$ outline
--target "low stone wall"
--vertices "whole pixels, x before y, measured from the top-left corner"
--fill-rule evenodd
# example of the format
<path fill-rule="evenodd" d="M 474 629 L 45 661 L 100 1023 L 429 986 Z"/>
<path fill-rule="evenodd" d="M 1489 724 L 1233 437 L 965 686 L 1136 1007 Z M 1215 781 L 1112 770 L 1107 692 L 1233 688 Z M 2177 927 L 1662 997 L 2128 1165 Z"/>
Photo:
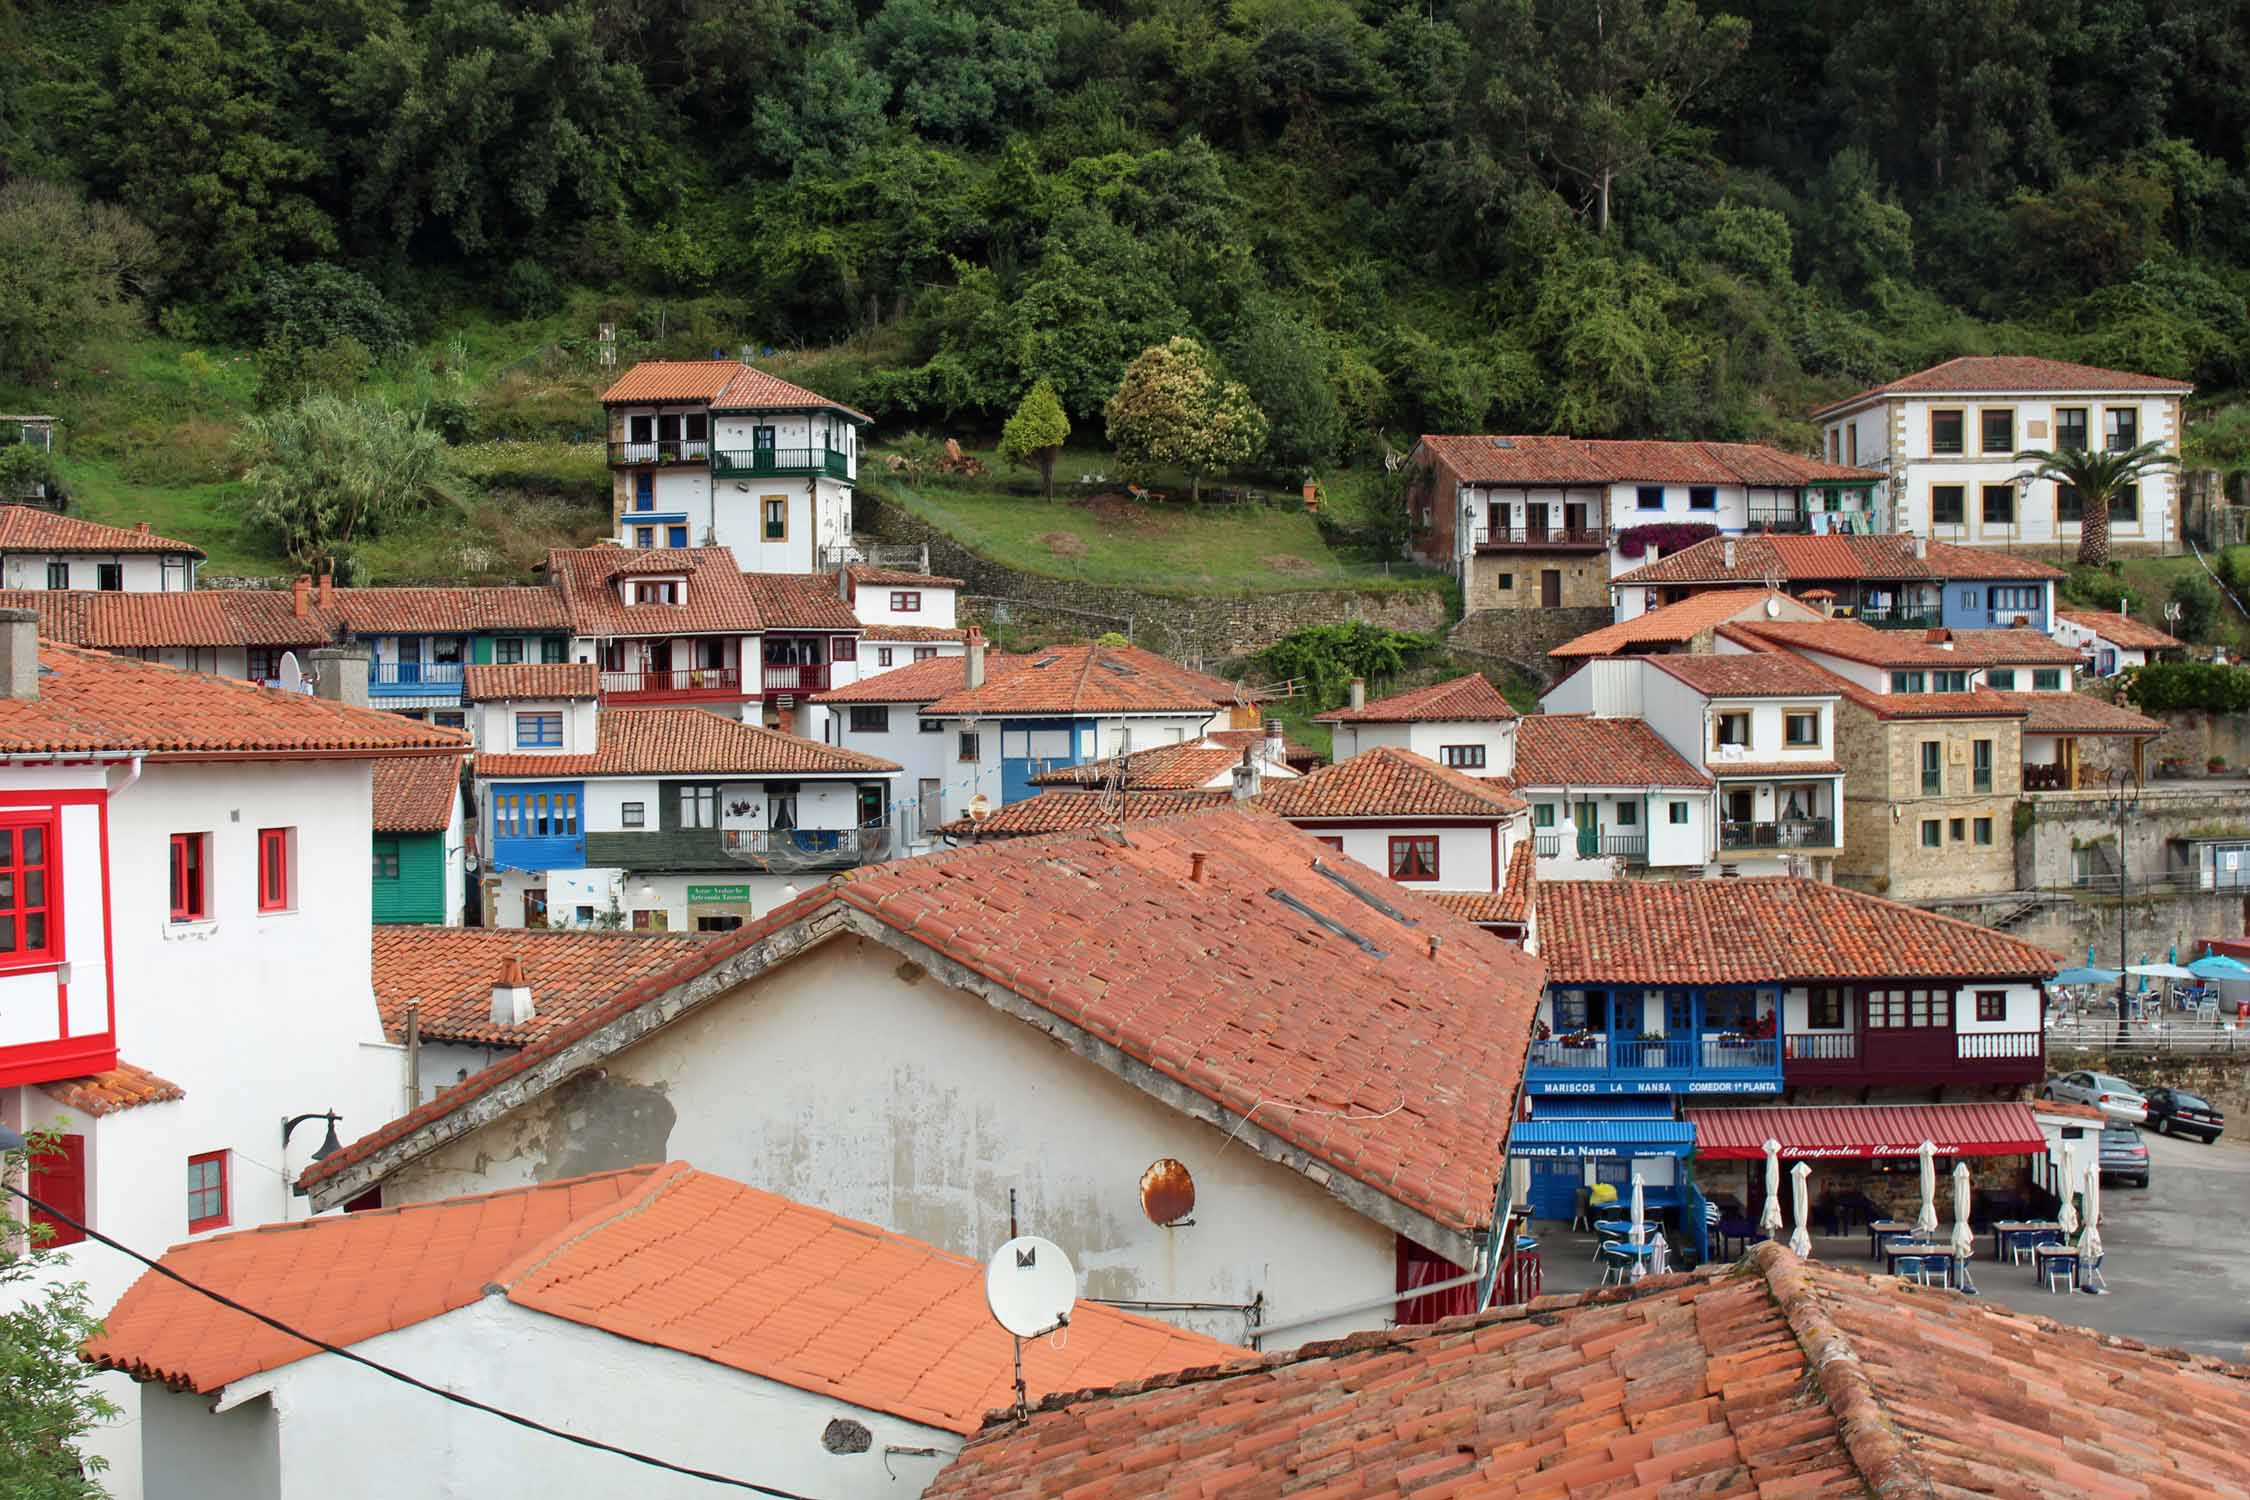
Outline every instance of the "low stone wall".
<path fill-rule="evenodd" d="M 1448 635 L 1448 646 L 1458 654 L 1483 661 L 1505 663 L 1543 683 L 1552 683 L 1562 674 L 1545 653 L 1578 636 L 1611 623 L 1611 610 L 1605 605 L 1572 608 L 1482 609 L 1470 612 Z"/>
<path fill-rule="evenodd" d="M 1443 633 L 1450 617 L 1449 595 L 1440 587 L 1380 589 L 1342 586 L 1231 594 L 1173 595 L 1026 573 L 983 558 L 918 517 L 863 492 L 854 500 L 857 526 L 884 541 L 926 543 L 933 573 L 964 579 L 964 594 L 978 596 L 985 619 L 996 604 L 1006 603 L 1010 620 L 1041 621 L 1056 629 L 1077 621 L 1079 634 L 1094 635 L 1126 627 L 1101 621 L 1130 621 L 1133 643 L 1179 660 L 1215 663 L 1249 654 L 1301 628 L 1360 620 L 1391 629 Z"/>
<path fill-rule="evenodd" d="M 1942 914 L 1986 925 L 2003 923 L 2008 934 L 2063 954 L 2069 964 L 2082 963 L 2089 944 L 2102 964 L 2114 964 L 2118 941 L 2117 899 L 2090 891 L 2080 896 L 2036 902 L 2021 893 L 1998 893 L 1979 902 L 1949 900 L 1934 905 Z M 2176 944 L 2185 952 L 2199 938 L 2232 934 L 2243 930 L 2243 893 L 2239 891 L 2168 891 L 2133 895 L 2126 904 L 2126 946 L 2132 962 L 2140 962 L 2143 955 L 2161 956 Z"/>
<path fill-rule="evenodd" d="M 2250 760 L 2250 715 L 2220 714 L 2202 710 L 2173 710 L 2151 715 L 2167 724 L 2166 732 L 2151 742 L 2144 755 L 2151 774 L 2165 759 L 2181 760 L 2190 776 L 2203 772 L 2211 757 L 2220 757 L 2228 767 L 2240 769 Z"/>
<path fill-rule="evenodd" d="M 2198 1053 L 2132 1049 L 2052 1049 L 2048 1060 L 2050 1076 L 2088 1069 L 2113 1074 L 2141 1087 L 2168 1086 L 2199 1094 L 2218 1107 L 2228 1122 L 2228 1133 L 2250 1130 L 2250 1037 L 2238 1053 Z"/>
<path fill-rule="evenodd" d="M 2140 789 L 2138 810 L 2125 821 L 2125 854 L 2134 877 L 2165 873 L 2173 857 L 2173 839 L 2250 837 L 2250 787 L 2238 780 L 2203 782 L 2192 780 L 2147 783 Z M 2106 845 L 2106 869 L 2116 869 L 2118 824 L 2110 810 L 2106 788 L 2027 794 L 2016 815 L 2016 881 L 2023 888 L 2071 884 L 2075 849 L 2091 845 Z"/>

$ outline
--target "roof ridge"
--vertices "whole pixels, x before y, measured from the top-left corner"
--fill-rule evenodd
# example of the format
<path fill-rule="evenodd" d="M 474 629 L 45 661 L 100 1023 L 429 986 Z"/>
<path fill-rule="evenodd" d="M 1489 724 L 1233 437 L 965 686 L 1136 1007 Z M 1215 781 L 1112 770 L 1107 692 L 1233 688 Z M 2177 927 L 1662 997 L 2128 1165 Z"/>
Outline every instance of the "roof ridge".
<path fill-rule="evenodd" d="M 626 1170 L 647 1172 L 649 1178 L 639 1191 L 597 1206 L 565 1224 L 553 1234 L 496 1271 L 484 1289 L 486 1293 L 512 1294 L 515 1286 L 571 1247 L 620 1220 L 635 1216 L 652 1206 L 655 1200 L 697 1173 L 685 1160 L 675 1160 Z"/>

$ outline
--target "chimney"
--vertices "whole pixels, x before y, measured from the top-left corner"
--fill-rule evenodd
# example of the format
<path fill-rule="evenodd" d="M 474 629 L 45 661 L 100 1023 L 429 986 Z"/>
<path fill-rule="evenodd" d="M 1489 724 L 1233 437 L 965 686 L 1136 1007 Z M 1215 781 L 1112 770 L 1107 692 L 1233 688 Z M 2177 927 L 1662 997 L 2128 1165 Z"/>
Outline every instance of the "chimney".
<path fill-rule="evenodd" d="M 1364 709 L 1366 702 L 1366 683 L 1364 677 L 1355 677 L 1350 680 L 1349 695 L 1349 707 L 1354 710 Z"/>
<path fill-rule="evenodd" d="M 495 1026 L 519 1026 L 533 1019 L 535 1012 L 532 991 L 527 985 L 520 959 L 512 954 L 504 957 L 499 977 L 492 990 L 490 1015 Z"/>
<path fill-rule="evenodd" d="M 1262 786 L 1262 770 L 1255 749 L 1245 746 L 1241 760 L 1232 769 L 1232 795 L 1235 800 L 1246 800 L 1256 795 Z"/>
<path fill-rule="evenodd" d="M 1725 569 L 1732 570 L 1736 562 L 1736 543 L 1733 537 L 1725 537 L 1722 542 L 1722 565 Z"/>
<path fill-rule="evenodd" d="M 333 575 L 323 573 L 318 580 L 318 591 L 317 595 L 319 607 L 325 611 L 332 608 L 334 587 Z"/>
<path fill-rule="evenodd" d="M 1923 535 L 1917 534 L 1912 537 L 1912 555 L 1917 560 L 1926 560 L 1928 555 L 1928 538 Z"/>
<path fill-rule="evenodd" d="M 369 657 L 364 647 L 331 647 L 314 648 L 309 654 L 315 696 L 362 708 L 369 705 Z"/>
<path fill-rule="evenodd" d="M 1207 856 L 1206 851 L 1196 850 L 1190 852 L 1190 871 L 1189 878 L 1191 882 L 1201 884 L 1204 878 Z"/>
<path fill-rule="evenodd" d="M 136 534 L 147 535 L 151 533 L 151 524 L 146 519 L 137 522 L 133 528 Z"/>
<path fill-rule="evenodd" d="M 982 687 L 986 680 L 986 643 L 980 631 L 972 625 L 966 637 L 965 688 L 972 690 Z"/>
<path fill-rule="evenodd" d="M 300 575 L 292 583 L 292 612 L 295 617 L 302 619 L 308 617 L 311 585 L 310 576 Z"/>
<path fill-rule="evenodd" d="M 0 609 L 0 690 L 10 700 L 35 700 L 39 697 L 38 616 L 33 610 Z"/>
<path fill-rule="evenodd" d="M 796 710 L 793 703 L 786 701 L 777 703 L 775 729 L 782 734 L 795 734 Z"/>
<path fill-rule="evenodd" d="M 1282 766 L 1287 765 L 1286 742 L 1281 722 L 1278 718 L 1268 717 L 1263 720 L 1263 757 L 1269 765 Z"/>
<path fill-rule="evenodd" d="M 854 593 L 853 585 L 848 565 L 839 565 L 837 572 L 836 586 L 839 598 L 848 604 L 853 603 Z"/>

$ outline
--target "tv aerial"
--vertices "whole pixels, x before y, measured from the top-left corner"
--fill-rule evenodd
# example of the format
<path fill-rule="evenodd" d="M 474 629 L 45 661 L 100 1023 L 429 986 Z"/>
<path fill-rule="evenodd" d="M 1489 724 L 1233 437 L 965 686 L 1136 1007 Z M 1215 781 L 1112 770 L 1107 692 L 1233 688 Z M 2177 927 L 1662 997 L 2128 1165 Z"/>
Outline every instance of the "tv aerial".
<path fill-rule="evenodd" d="M 1037 1236 L 1017 1236 L 1004 1243 L 986 1264 L 985 1299 L 993 1320 L 1011 1336 L 1014 1347 L 1014 1379 L 1018 1420 L 1028 1417 L 1028 1398 L 1022 1372 L 1022 1342 L 1067 1329 L 1077 1297 L 1077 1275 L 1066 1253 L 1055 1243 Z"/>

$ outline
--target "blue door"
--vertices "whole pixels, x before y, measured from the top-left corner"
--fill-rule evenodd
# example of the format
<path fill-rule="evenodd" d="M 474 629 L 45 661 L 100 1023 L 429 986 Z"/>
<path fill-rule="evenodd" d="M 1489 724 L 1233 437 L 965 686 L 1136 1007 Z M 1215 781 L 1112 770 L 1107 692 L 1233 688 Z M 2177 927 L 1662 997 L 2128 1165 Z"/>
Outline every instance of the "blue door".
<path fill-rule="evenodd" d="M 1540 1219 L 1569 1220 L 1575 1214 L 1577 1189 L 1582 1185 L 1582 1162 L 1579 1157 L 1534 1159 L 1530 1164 L 1530 1185 L 1529 1198 L 1533 1216 Z"/>

